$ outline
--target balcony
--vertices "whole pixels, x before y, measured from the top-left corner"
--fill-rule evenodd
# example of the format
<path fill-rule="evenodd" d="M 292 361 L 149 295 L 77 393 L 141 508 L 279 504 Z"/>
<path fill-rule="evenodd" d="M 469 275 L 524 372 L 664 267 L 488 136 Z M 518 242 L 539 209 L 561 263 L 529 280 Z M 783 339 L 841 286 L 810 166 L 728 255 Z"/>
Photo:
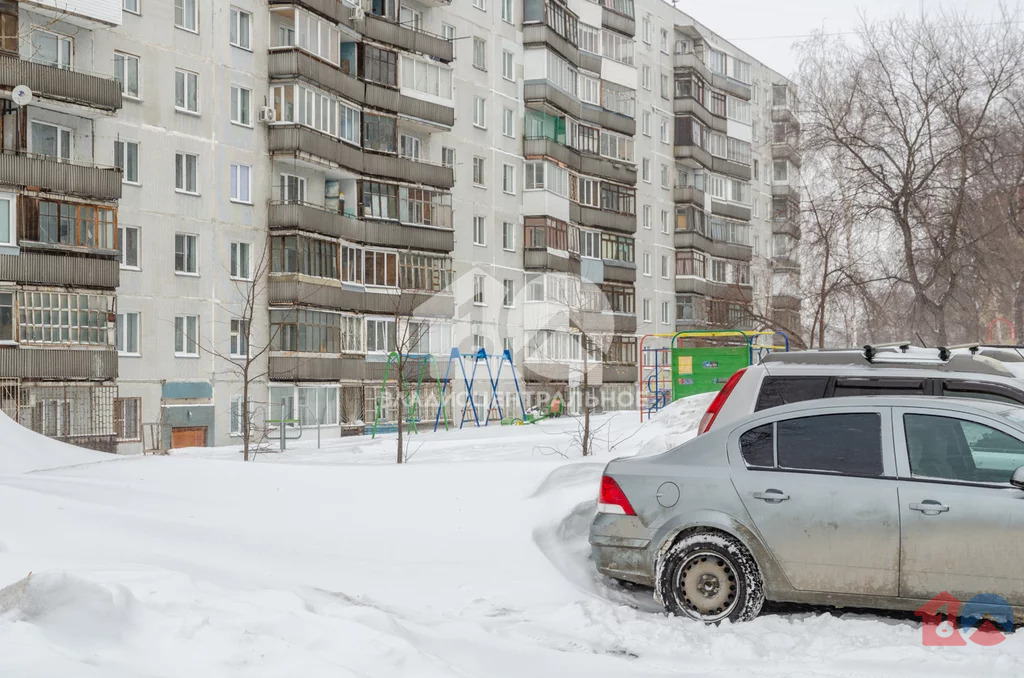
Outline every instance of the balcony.
<path fill-rule="evenodd" d="M 711 168 L 713 163 L 712 157 L 710 153 L 699 146 L 691 144 L 674 145 L 674 158 L 681 160 L 690 160 L 706 168 Z"/>
<path fill-rule="evenodd" d="M 705 194 L 702 190 L 688 186 L 678 186 L 673 189 L 673 199 L 676 204 L 693 204 L 703 208 L 705 204 Z"/>
<path fill-rule="evenodd" d="M 570 42 L 545 23 L 524 23 L 522 41 L 524 46 L 541 45 L 546 45 L 566 59 L 574 66 L 580 66 L 580 52 L 577 46 Z"/>
<path fill-rule="evenodd" d="M 673 103 L 673 112 L 677 115 L 690 115 L 694 117 L 705 125 L 717 132 L 726 133 L 728 128 L 728 119 L 724 116 L 719 116 L 713 113 L 697 100 L 691 97 L 676 97 Z"/>
<path fill-rule="evenodd" d="M 799 124 L 799 120 L 794 111 L 788 104 L 783 104 L 785 105 L 773 106 L 771 110 L 771 121 L 774 123 L 794 123 Z"/>
<path fill-rule="evenodd" d="M 367 105 L 450 128 L 454 123 L 454 107 L 422 100 L 402 94 L 396 89 L 392 89 L 372 82 L 365 82 L 365 97 L 364 101 Z"/>
<path fill-rule="evenodd" d="M 569 115 L 609 130 L 632 136 L 636 134 L 636 119 L 590 104 L 581 102 L 575 97 L 556 87 L 547 80 L 531 80 L 524 83 L 524 101 L 528 103 L 534 102 L 551 105 Z"/>
<path fill-rule="evenodd" d="M 775 310 L 786 310 L 799 312 L 802 300 L 797 296 L 782 294 L 772 296 L 772 305 Z"/>
<path fill-rule="evenodd" d="M 61 345 L 50 347 L 20 346 L 10 346 L 0 347 L 0 373 L 6 377 L 12 377 L 24 379 L 74 379 L 107 380 L 117 379 L 118 373 L 118 356 L 114 348 L 73 348 Z"/>
<path fill-rule="evenodd" d="M 275 48 L 269 53 L 268 64 L 269 77 L 273 80 L 289 80 L 302 79 L 316 84 L 325 89 L 358 102 L 363 102 L 365 95 L 365 86 L 359 79 L 346 73 L 336 66 L 321 60 L 297 48 Z"/>
<path fill-rule="evenodd" d="M 16 185 L 29 189 L 103 200 L 117 200 L 121 198 L 122 174 L 119 168 L 103 168 L 98 166 L 62 160 L 52 157 L 5 150 L 0 155 L 0 184 Z"/>
<path fill-rule="evenodd" d="M 752 176 L 752 170 L 750 164 L 744 164 L 716 156 L 712 156 L 712 162 L 711 169 L 716 172 L 744 180 L 749 181 Z"/>
<path fill-rule="evenodd" d="M 600 208 L 581 205 L 571 201 L 570 206 L 570 221 L 586 226 L 603 228 L 629 234 L 635 233 L 637 224 L 636 215 L 614 212 Z"/>
<path fill-rule="evenodd" d="M 453 59 L 453 43 L 445 38 L 420 30 L 404 26 L 392 21 L 367 13 L 362 26 L 356 24 L 356 28 L 367 38 L 384 43 L 410 51 L 424 54 L 449 64 Z"/>
<path fill-rule="evenodd" d="M 614 364 L 604 364 L 603 367 L 602 379 L 604 383 L 636 383 L 638 378 L 638 371 L 636 365 Z"/>
<path fill-rule="evenodd" d="M 454 172 L 452 168 L 394 155 L 364 153 L 363 173 L 401 181 L 423 184 L 445 189 L 451 189 L 454 185 Z"/>
<path fill-rule="evenodd" d="M 577 108 L 579 118 L 584 121 L 596 124 L 606 129 L 630 136 L 636 136 L 636 122 L 635 118 L 583 102 L 579 102 Z"/>
<path fill-rule="evenodd" d="M 739 81 L 725 75 L 717 73 L 712 73 L 711 85 L 715 88 L 738 98 L 749 101 L 752 96 L 752 90 L 750 85 L 739 82 Z"/>
<path fill-rule="evenodd" d="M 801 237 L 800 227 L 795 218 L 790 218 L 784 217 L 772 220 L 772 233 L 775 235 L 785 235 L 797 239 Z"/>
<path fill-rule="evenodd" d="M 675 288 L 678 294 L 698 295 L 706 297 L 711 300 L 749 302 L 751 287 L 746 285 L 719 283 L 694 277 L 677 277 Z"/>
<path fill-rule="evenodd" d="M 632 37 L 635 36 L 635 21 L 633 17 L 626 16 L 608 7 L 615 3 L 607 2 L 602 2 L 602 27 L 613 29 L 619 33 Z"/>
<path fill-rule="evenodd" d="M 268 219 L 270 229 L 296 229 L 370 245 L 405 248 L 448 253 L 454 249 L 454 232 L 450 229 L 399 223 L 394 221 L 357 219 L 353 214 L 345 214 L 309 203 L 293 202 L 271 202 Z"/>
<path fill-rule="evenodd" d="M 637 277 L 636 266 L 634 262 L 625 262 L 605 259 L 603 262 L 604 281 L 608 282 L 631 283 L 635 283 Z"/>
<path fill-rule="evenodd" d="M 636 184 L 636 168 L 633 164 L 579 151 L 547 137 L 526 137 L 524 141 L 524 157 L 549 157 L 570 168 L 589 175 L 594 175 L 621 183 Z"/>
<path fill-rule="evenodd" d="M 674 235 L 674 246 L 678 249 L 697 249 L 715 257 L 727 258 L 733 260 L 750 261 L 752 257 L 752 246 L 721 240 L 716 240 L 702 233 L 691 230 L 684 231 L 676 231 Z"/>
<path fill-rule="evenodd" d="M 786 198 L 799 204 L 801 198 L 800 189 L 790 184 L 779 184 L 773 184 L 771 188 L 772 196 L 778 198 Z"/>
<path fill-rule="evenodd" d="M 276 155 L 286 154 L 298 158 L 304 158 L 321 165 L 346 168 L 360 174 L 363 167 L 363 153 L 360 149 L 321 132 L 300 125 L 288 123 L 278 123 L 269 128 L 269 152 Z"/>
<path fill-rule="evenodd" d="M 555 254 L 546 249 L 525 249 L 524 254 L 524 270 L 562 272 L 580 276 L 581 264 L 579 257 L 568 257 Z"/>
<path fill-rule="evenodd" d="M 38 243 L 23 243 L 19 255 L 0 255 L 0 280 L 18 283 L 57 285 L 76 288 L 116 289 L 119 283 L 119 263 L 114 253 L 100 254 L 87 254 L 67 251 L 69 248 Z"/>
<path fill-rule="evenodd" d="M 389 315 L 393 315 L 397 310 L 400 314 L 433 317 L 452 317 L 454 313 L 454 297 L 449 293 L 434 293 L 419 291 L 401 291 L 375 292 L 343 287 L 338 281 L 322 280 L 289 274 L 283 275 L 274 274 L 269 278 L 268 293 L 268 304 L 273 305 L 296 305 Z"/>
<path fill-rule="evenodd" d="M 637 326 L 637 320 L 636 315 L 628 313 L 617 313 L 601 311 L 579 311 L 575 320 L 574 324 L 589 332 L 598 333 L 632 334 L 636 332 Z"/>
<path fill-rule="evenodd" d="M 323 381 L 364 380 L 366 372 L 366 363 L 363 357 L 356 357 L 333 355 L 315 355 L 303 354 L 299 355 L 277 354 L 269 357 L 269 377 L 271 381 Z"/>
<path fill-rule="evenodd" d="M 796 256 L 796 254 L 791 252 L 786 254 L 778 255 L 772 258 L 772 268 L 777 271 L 800 270 L 800 264 Z"/>
<path fill-rule="evenodd" d="M 796 167 L 800 167 L 802 163 L 802 155 L 797 146 L 794 139 L 787 139 L 777 142 L 773 142 L 771 148 L 772 159 L 783 159 L 787 160 Z"/>
<path fill-rule="evenodd" d="M 681 70 L 691 70 L 697 73 L 707 82 L 712 81 L 712 73 L 702 59 L 692 52 L 676 53 L 674 56 L 674 68 Z"/>
<path fill-rule="evenodd" d="M 713 214 L 743 221 L 750 221 L 751 217 L 751 207 L 730 203 L 719 202 L 718 200 L 712 199 L 711 206 L 711 210 Z"/>
<path fill-rule="evenodd" d="M 48 65 L 29 62 L 12 56 L 0 55 L 0 88 L 11 89 L 18 85 L 27 85 L 37 97 L 81 105 L 110 112 L 114 112 L 122 107 L 122 94 L 119 82 L 114 78 L 89 74 Z"/>

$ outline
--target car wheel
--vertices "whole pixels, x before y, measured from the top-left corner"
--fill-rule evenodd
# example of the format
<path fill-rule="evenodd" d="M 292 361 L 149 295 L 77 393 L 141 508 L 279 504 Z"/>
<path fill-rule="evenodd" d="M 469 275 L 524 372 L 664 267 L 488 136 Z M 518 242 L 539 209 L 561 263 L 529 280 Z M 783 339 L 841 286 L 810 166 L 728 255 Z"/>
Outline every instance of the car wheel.
<path fill-rule="evenodd" d="M 716 532 L 698 532 L 684 537 L 670 547 L 658 563 L 656 582 L 658 595 L 669 612 L 707 623 L 716 623 L 726 619 L 733 621 L 747 621 L 757 616 L 763 604 L 765 595 L 761 573 L 754 559 L 742 544 L 733 537 Z"/>

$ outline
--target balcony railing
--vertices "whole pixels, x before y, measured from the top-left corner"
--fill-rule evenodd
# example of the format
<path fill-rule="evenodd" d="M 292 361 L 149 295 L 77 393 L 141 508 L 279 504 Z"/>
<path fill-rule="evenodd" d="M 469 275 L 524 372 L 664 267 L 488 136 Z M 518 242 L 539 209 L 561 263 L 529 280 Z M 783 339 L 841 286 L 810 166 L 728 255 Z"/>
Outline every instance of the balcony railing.
<path fill-rule="evenodd" d="M 0 256 L 0 280 L 11 282 L 56 285 L 71 287 L 80 287 L 114 289 L 119 285 L 119 263 L 114 257 L 107 255 L 90 256 L 76 252 L 66 252 L 63 248 L 25 242 L 18 256 Z M 32 247 L 45 248 L 52 251 L 32 251 Z"/>
<path fill-rule="evenodd" d="M 0 55 L 0 87 L 12 88 L 18 85 L 27 85 L 36 96 L 87 106 L 107 111 L 116 111 L 122 107 L 122 93 L 120 84 L 115 78 L 96 75 L 23 60 L 12 56 Z"/>
<path fill-rule="evenodd" d="M 118 357 L 113 347 L 94 349 L 71 349 L 65 346 L 44 347 L 23 346 L 19 347 L 0 347 L 0 375 L 25 379 L 82 379 L 105 380 L 115 379 L 118 375 Z"/>
<path fill-rule="evenodd" d="M 35 190 L 42 190 L 55 193 L 107 200 L 120 200 L 122 189 L 122 171 L 118 168 L 107 168 L 41 155 L 4 149 L 0 154 L 0 184 L 16 185 Z"/>

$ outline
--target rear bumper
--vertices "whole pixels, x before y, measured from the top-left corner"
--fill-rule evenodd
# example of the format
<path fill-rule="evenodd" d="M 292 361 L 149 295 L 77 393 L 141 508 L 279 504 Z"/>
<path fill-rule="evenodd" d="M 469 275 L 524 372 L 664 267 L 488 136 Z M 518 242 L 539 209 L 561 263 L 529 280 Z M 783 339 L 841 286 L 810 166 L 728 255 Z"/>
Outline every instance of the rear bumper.
<path fill-rule="evenodd" d="M 589 539 L 594 560 L 598 571 L 607 576 L 648 586 L 654 586 L 654 565 L 649 530 L 634 516 L 598 513 L 591 526 Z"/>

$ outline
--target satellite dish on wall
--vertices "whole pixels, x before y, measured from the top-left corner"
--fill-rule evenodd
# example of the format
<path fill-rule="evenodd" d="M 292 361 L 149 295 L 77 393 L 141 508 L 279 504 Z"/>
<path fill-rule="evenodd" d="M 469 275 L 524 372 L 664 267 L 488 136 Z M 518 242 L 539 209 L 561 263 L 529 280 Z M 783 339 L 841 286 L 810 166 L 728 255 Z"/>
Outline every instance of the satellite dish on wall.
<path fill-rule="evenodd" d="M 11 98 L 15 105 L 24 106 L 30 103 L 33 97 L 33 92 L 27 85 L 18 85 L 12 89 Z"/>

